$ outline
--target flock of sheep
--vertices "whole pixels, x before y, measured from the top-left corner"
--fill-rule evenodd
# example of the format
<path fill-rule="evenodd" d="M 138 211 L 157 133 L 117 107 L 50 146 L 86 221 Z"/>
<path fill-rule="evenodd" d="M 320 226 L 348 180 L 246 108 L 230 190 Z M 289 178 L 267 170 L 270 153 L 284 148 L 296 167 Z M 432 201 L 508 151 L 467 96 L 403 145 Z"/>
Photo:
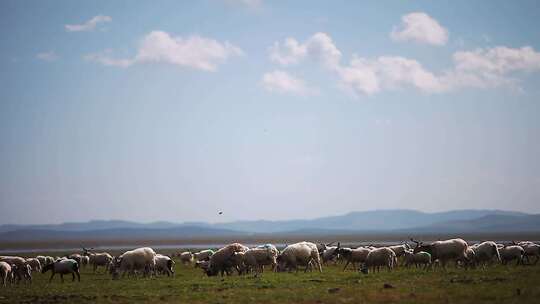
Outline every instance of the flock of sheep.
<path fill-rule="evenodd" d="M 344 271 L 350 264 L 355 269 L 367 274 L 385 268 L 390 271 L 398 266 L 398 257 L 402 260 L 401 265 L 405 267 L 415 266 L 431 270 L 435 265 L 445 269 L 450 261 L 462 268 L 485 267 L 494 263 L 506 264 L 515 260 L 516 265 L 536 264 L 540 259 L 540 245 L 529 241 L 507 244 L 498 244 L 492 241 L 487 241 L 470 245 L 462 239 L 453 239 L 426 244 L 410 239 L 415 245 L 411 246 L 407 243 L 384 247 L 364 246 L 356 248 L 342 247 L 340 243 L 335 246 L 314 243 L 306 241 L 288 245 L 280 252 L 272 243 L 250 248 L 238 243 L 229 244 L 216 251 L 209 249 L 195 253 L 187 252 L 178 253 L 177 256 L 183 264 L 191 264 L 202 269 L 207 276 L 230 275 L 235 271 L 240 275 L 252 273 L 256 276 L 260 275 L 266 266 L 277 272 L 285 272 L 298 271 L 301 266 L 305 271 L 314 270 L 321 272 L 324 264 L 344 262 Z M 50 282 L 58 273 L 63 283 L 63 276 L 71 274 L 73 280 L 80 279 L 80 267 L 92 266 L 95 273 L 102 266 L 115 280 L 126 276 L 152 276 L 161 275 L 174 276 L 175 261 L 171 257 L 156 253 L 152 248 L 144 247 L 125 252 L 115 257 L 105 252 L 97 253 L 84 248 L 81 254 L 77 253 L 63 257 L 37 256 L 33 258 L 26 258 L 15 256 L 0 256 L 0 275 L 3 285 L 32 281 L 32 272 L 51 272 Z"/>

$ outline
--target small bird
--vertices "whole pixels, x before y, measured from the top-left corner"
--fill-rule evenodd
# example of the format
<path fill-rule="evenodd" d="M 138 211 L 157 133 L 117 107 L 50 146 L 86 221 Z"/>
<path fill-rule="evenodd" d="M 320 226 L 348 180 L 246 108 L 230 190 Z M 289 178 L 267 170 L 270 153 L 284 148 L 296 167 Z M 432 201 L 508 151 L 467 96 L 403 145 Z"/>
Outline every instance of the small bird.
<path fill-rule="evenodd" d="M 221 211 L 219 211 L 218 214 L 221 215 L 224 213 Z"/>

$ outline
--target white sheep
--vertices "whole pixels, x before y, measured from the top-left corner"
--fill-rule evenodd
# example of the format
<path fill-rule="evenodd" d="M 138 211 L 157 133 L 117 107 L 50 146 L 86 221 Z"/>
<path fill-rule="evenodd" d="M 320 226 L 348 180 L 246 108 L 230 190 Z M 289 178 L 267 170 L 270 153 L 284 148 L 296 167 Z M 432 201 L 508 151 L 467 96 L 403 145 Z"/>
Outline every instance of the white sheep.
<path fill-rule="evenodd" d="M 512 245 L 510 246 L 506 246 L 499 249 L 500 256 L 502 263 L 502 264 L 506 265 L 509 262 L 513 260 L 517 260 L 516 266 L 523 262 L 522 260 L 525 253 L 525 250 L 520 246 L 516 245 Z"/>
<path fill-rule="evenodd" d="M 26 261 L 30 266 L 32 270 L 33 271 L 40 272 L 42 268 L 42 264 L 40 262 L 37 258 L 27 258 Z"/>
<path fill-rule="evenodd" d="M 166 276 L 174 276 L 174 270 L 175 262 L 169 257 L 164 255 L 158 254 L 156 254 L 155 259 L 155 263 L 156 271 L 159 273 L 164 273 L 168 275 Z"/>
<path fill-rule="evenodd" d="M 416 268 L 423 265 L 424 269 L 428 269 L 431 265 L 432 261 L 431 260 L 431 256 L 429 253 L 425 252 L 419 252 L 415 253 L 414 254 L 412 250 L 408 250 L 404 252 L 405 267 L 409 267 L 414 264 Z"/>
<path fill-rule="evenodd" d="M 238 243 L 234 243 L 226 246 L 220 249 L 213 254 L 210 258 L 208 266 L 205 273 L 209 276 L 215 276 L 220 273 L 222 277 L 226 272 L 229 276 L 231 268 L 235 266 L 233 258 L 237 252 L 246 252 L 249 248 Z"/>
<path fill-rule="evenodd" d="M 12 266 L 12 271 L 13 275 L 17 278 L 17 283 L 24 279 L 25 283 L 27 282 L 31 282 L 32 280 L 31 272 L 31 268 L 28 264 L 24 258 L 15 256 L 0 256 L 0 261 L 6 262 Z"/>
<path fill-rule="evenodd" d="M 109 266 L 110 265 L 113 258 L 112 257 L 109 253 L 105 252 L 99 253 L 92 252 L 84 248 L 83 249 L 83 255 L 89 257 L 89 264 L 93 266 L 93 272 L 96 272 L 97 268 L 101 266 L 106 268 L 104 270 L 108 270 Z"/>
<path fill-rule="evenodd" d="M 338 256 L 337 252 L 335 251 L 339 248 L 336 246 L 330 246 L 326 247 L 320 255 L 321 255 L 323 265 L 324 264 L 326 264 L 331 261 L 335 262 Z"/>
<path fill-rule="evenodd" d="M 524 250 L 524 257 L 527 261 L 527 263 L 530 263 L 529 257 L 534 257 L 536 258 L 534 262 L 532 264 L 536 265 L 540 259 L 540 245 L 537 244 L 529 241 L 522 241 L 524 242 L 519 242 L 517 245 L 521 246 Z"/>
<path fill-rule="evenodd" d="M 12 280 L 12 269 L 10 265 L 6 262 L 2 262 L 4 261 L 0 262 L 0 276 L 2 279 L 2 286 L 6 286 L 7 282 L 11 282 Z"/>
<path fill-rule="evenodd" d="M 156 264 L 155 259 L 156 255 L 155 251 L 151 248 L 147 247 L 144 247 L 124 252 L 123 254 L 116 258 L 112 264 L 114 269 L 110 271 L 113 273 L 113 279 L 120 272 L 122 273 L 122 277 L 124 277 L 126 273 L 135 274 L 141 272 L 145 275 L 150 275 L 155 268 Z"/>
<path fill-rule="evenodd" d="M 88 265 L 90 260 L 89 256 L 83 256 L 85 255 L 81 256 L 81 265 L 83 268 L 87 266 Z"/>
<path fill-rule="evenodd" d="M 214 251 L 210 249 L 206 249 L 208 250 L 203 250 L 198 252 L 194 254 L 194 257 L 196 261 L 200 261 L 209 260 L 214 253 Z"/>
<path fill-rule="evenodd" d="M 194 259 L 194 255 L 191 252 L 187 251 L 188 252 L 183 252 L 179 254 L 179 258 L 182 263 L 185 264 L 190 264 L 192 263 Z"/>
<path fill-rule="evenodd" d="M 39 255 L 35 257 L 35 258 L 39 260 L 41 266 L 46 266 L 44 265 L 48 264 L 47 262 L 47 258 L 46 256 Z"/>
<path fill-rule="evenodd" d="M 457 266 L 457 262 L 460 261 L 464 262 L 467 261 L 466 255 L 465 253 L 468 247 L 468 245 L 464 240 L 460 239 L 453 239 L 442 241 L 437 241 L 430 244 L 426 245 L 420 242 L 414 241 L 412 238 L 411 241 L 415 242 L 416 246 L 414 249 L 414 253 L 422 251 L 430 253 L 433 261 L 439 260 L 445 270 L 446 268 L 446 263 L 451 260 L 455 260 Z"/>
<path fill-rule="evenodd" d="M 72 275 L 72 281 L 75 281 L 75 274 L 80 283 L 80 277 L 79 266 L 78 262 L 73 259 L 60 259 L 52 263 L 47 265 L 42 268 L 42 273 L 49 271 L 50 269 L 52 273 L 49 282 L 51 282 L 56 273 L 59 273 L 61 278 L 61 282 L 64 283 L 63 275 L 71 273 Z"/>
<path fill-rule="evenodd" d="M 338 243 L 338 249 L 336 250 L 336 254 L 339 254 L 342 258 L 346 260 L 346 263 L 343 269 L 343 271 L 345 271 L 348 265 L 352 264 L 354 269 L 356 270 L 357 268 L 357 263 L 361 264 L 365 262 L 369 253 L 369 252 L 373 250 L 368 248 L 363 247 L 359 247 L 354 249 L 340 247 Z"/>
<path fill-rule="evenodd" d="M 379 273 L 381 266 L 386 267 L 390 272 L 393 268 L 396 260 L 396 255 L 394 251 L 386 247 L 377 248 L 370 251 L 367 256 L 366 261 L 362 269 L 362 273 L 368 274 L 370 268 L 373 273 L 376 269 Z"/>
<path fill-rule="evenodd" d="M 492 241 L 485 241 L 474 246 L 473 249 L 475 253 L 475 261 L 478 265 L 482 265 L 483 268 L 486 264 L 491 262 L 495 257 L 500 263 L 501 261 L 500 254 L 496 243 Z"/>
<path fill-rule="evenodd" d="M 277 259 L 278 253 L 272 248 L 252 248 L 243 253 L 243 261 L 247 271 L 251 270 L 255 270 L 255 276 L 262 272 L 265 265 L 271 265 L 274 270 L 277 264 Z"/>
<path fill-rule="evenodd" d="M 298 265 L 305 266 L 304 272 L 306 272 L 312 262 L 313 262 L 320 272 L 322 272 L 322 268 L 319 253 L 317 247 L 314 243 L 306 242 L 299 242 L 286 247 L 277 258 L 278 268 L 283 271 L 287 270 L 291 271 L 294 270 L 298 271 Z"/>

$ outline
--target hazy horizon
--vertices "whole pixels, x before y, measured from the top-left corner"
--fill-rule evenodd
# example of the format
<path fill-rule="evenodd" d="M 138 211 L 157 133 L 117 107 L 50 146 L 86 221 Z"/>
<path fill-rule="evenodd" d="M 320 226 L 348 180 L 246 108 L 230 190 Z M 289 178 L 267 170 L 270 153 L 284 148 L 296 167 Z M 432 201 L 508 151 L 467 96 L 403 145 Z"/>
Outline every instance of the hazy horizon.
<path fill-rule="evenodd" d="M 40 224 L 115 219 L 143 222 L 226 222 L 251 219 L 279 220 L 313 218 L 377 209 L 413 209 L 431 212 L 458 209 L 496 209 L 540 214 L 540 28 L 540 13 L 538 1 L 376 2 L 347 2 L 343 5 L 321 1 L 208 0 L 194 2 L 54 1 L 24 2 L 0 1 L 0 83 L 0 224 Z"/>

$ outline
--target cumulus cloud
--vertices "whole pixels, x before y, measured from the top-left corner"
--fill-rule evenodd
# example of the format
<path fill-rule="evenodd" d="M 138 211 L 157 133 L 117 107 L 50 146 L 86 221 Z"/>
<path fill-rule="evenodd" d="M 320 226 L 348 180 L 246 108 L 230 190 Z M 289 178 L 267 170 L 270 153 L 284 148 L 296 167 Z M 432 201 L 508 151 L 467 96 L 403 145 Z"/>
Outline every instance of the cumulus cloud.
<path fill-rule="evenodd" d="M 36 57 L 38 59 L 45 61 L 54 61 L 59 59 L 59 57 L 54 51 L 51 51 L 47 52 L 42 52 L 37 54 Z"/>
<path fill-rule="evenodd" d="M 218 65 L 223 63 L 230 57 L 243 55 L 243 51 L 239 48 L 227 42 L 221 43 L 213 39 L 206 38 L 195 35 L 185 38 L 178 36 L 174 37 L 167 33 L 162 31 L 152 31 L 141 40 L 137 53 L 134 58 L 113 58 L 110 51 L 86 55 L 85 60 L 94 61 L 109 66 L 127 67 L 139 63 L 163 63 L 207 71 L 215 71 Z"/>
<path fill-rule="evenodd" d="M 370 95 L 378 92 L 384 89 L 394 89 L 409 86 L 429 93 L 442 92 L 446 87 L 437 76 L 423 68 L 421 64 L 414 60 L 396 56 L 384 56 L 374 59 L 370 59 L 354 56 L 349 65 L 339 68 L 338 71 L 342 84 L 346 87 L 354 91 Z"/>
<path fill-rule="evenodd" d="M 306 58 L 310 58 L 318 62 L 329 71 L 337 75 L 341 87 L 355 94 L 372 95 L 385 90 L 393 90 L 405 88 L 412 88 L 428 94 L 441 93 L 461 88 L 492 88 L 504 86 L 516 88 L 520 82 L 517 76 L 518 72 L 540 71 L 540 54 L 531 47 L 512 48 L 504 46 L 466 51 L 455 52 L 453 56 L 453 66 L 438 72 L 431 71 L 416 60 L 399 56 L 381 56 L 373 58 L 368 58 L 354 55 L 348 64 L 341 63 L 342 54 L 332 40 L 330 36 L 324 33 L 317 33 L 302 43 L 293 38 L 288 38 L 282 43 L 275 43 L 270 49 L 270 58 L 273 62 L 285 66 L 298 63 Z"/>
<path fill-rule="evenodd" d="M 342 55 L 341 53 L 334 44 L 330 36 L 325 33 L 318 32 L 312 36 L 303 43 L 299 43 L 295 38 L 287 38 L 283 43 L 275 42 L 273 46 L 270 49 L 270 60 L 284 66 L 298 63 L 305 58 L 309 57 L 315 60 L 318 60 L 325 64 L 328 68 L 334 68 L 338 66 Z"/>
<path fill-rule="evenodd" d="M 287 93 L 304 96 L 316 94 L 317 90 L 313 88 L 308 87 L 303 80 L 298 78 L 291 75 L 287 72 L 280 70 L 275 70 L 275 71 L 264 74 L 262 78 L 261 83 L 264 88 L 269 91 L 281 93 Z"/>
<path fill-rule="evenodd" d="M 111 22 L 112 18 L 109 16 L 101 15 L 97 15 L 99 16 L 95 16 L 86 22 L 82 24 L 66 24 L 65 27 L 66 31 L 69 32 L 92 31 L 96 28 L 98 24 L 102 23 Z"/>
<path fill-rule="evenodd" d="M 441 46 L 446 44 L 448 40 L 448 31 L 440 25 L 438 21 L 431 17 L 427 14 L 422 12 L 415 12 L 402 16 L 400 26 L 394 28 L 390 34 L 391 38 L 396 41 L 412 41 L 434 45 Z"/>

